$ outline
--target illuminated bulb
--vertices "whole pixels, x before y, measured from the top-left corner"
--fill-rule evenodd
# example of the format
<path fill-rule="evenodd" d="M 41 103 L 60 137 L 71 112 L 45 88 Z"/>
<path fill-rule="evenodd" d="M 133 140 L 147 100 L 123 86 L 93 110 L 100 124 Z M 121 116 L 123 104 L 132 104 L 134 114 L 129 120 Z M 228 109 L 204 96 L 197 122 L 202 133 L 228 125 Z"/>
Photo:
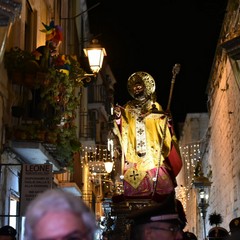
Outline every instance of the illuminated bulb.
<path fill-rule="evenodd" d="M 113 168 L 113 162 L 109 161 L 110 162 L 104 162 L 105 166 L 105 171 L 106 169 L 107 173 L 111 173 Z"/>

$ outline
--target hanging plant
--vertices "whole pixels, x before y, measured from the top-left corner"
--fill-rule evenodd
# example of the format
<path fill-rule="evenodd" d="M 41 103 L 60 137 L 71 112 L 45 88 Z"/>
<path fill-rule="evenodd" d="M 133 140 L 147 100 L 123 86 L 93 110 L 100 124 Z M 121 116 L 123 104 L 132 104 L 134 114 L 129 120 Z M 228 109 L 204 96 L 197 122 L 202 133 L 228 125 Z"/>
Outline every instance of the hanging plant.
<path fill-rule="evenodd" d="M 80 93 L 76 93 L 83 84 L 77 80 L 84 76 L 85 72 L 81 67 L 76 57 L 63 54 L 57 54 L 57 48 L 62 39 L 62 31 L 60 26 L 55 26 L 53 20 L 49 26 L 43 24 L 45 29 L 40 30 L 46 34 L 46 45 L 39 47 L 31 53 L 17 48 L 13 48 L 5 54 L 4 64 L 10 76 L 15 72 L 21 72 L 20 77 L 25 80 L 21 84 L 29 89 L 34 97 L 31 103 L 31 111 L 28 117 L 35 120 L 35 124 L 33 128 L 31 124 L 24 126 L 19 126 L 19 129 L 15 129 L 15 135 L 10 130 L 9 133 L 14 139 L 44 141 L 42 143 L 53 144 L 55 149 L 54 156 L 61 164 L 61 166 L 69 166 L 72 161 L 73 154 L 80 150 L 80 143 L 77 137 L 76 128 L 74 124 L 76 116 L 76 111 L 80 103 Z M 21 117 L 19 109 L 13 108 L 13 117 Z"/>

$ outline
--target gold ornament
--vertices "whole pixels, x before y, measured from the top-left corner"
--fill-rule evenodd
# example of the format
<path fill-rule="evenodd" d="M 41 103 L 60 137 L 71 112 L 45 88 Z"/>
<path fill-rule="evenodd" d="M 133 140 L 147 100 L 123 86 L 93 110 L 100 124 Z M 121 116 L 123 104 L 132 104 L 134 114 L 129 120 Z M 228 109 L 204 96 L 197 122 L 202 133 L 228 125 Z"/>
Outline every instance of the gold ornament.
<path fill-rule="evenodd" d="M 129 94 L 133 97 L 134 97 L 134 95 L 132 91 L 133 89 L 133 85 L 134 85 L 136 81 L 142 80 L 144 84 L 146 89 L 145 92 L 147 96 L 151 96 L 155 91 L 155 81 L 151 75 L 146 72 L 139 71 L 132 74 L 128 79 L 128 83 L 127 85 Z"/>

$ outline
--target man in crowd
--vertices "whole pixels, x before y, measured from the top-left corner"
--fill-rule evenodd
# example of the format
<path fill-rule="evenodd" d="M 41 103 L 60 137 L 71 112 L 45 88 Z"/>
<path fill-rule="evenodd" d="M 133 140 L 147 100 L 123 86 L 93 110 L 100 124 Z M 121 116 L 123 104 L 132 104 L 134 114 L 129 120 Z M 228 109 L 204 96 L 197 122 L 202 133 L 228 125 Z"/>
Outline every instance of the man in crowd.
<path fill-rule="evenodd" d="M 85 204 L 82 199 L 64 191 L 59 189 L 50 189 L 40 194 L 29 204 L 26 212 L 24 240 L 55 240 L 76 239 L 93 240 L 95 235 L 96 227 L 96 223 L 94 215 L 89 208 Z"/>
<path fill-rule="evenodd" d="M 16 234 L 17 234 L 16 230 L 12 227 L 8 225 L 1 227 L 0 230 L 0 240 L 16 240 Z"/>
<path fill-rule="evenodd" d="M 198 240 L 195 234 L 191 232 L 187 231 L 186 230 L 183 234 L 183 240 Z"/>
<path fill-rule="evenodd" d="M 229 224 L 230 234 L 228 238 L 226 239 L 229 240 L 239 240 L 240 238 L 240 217 L 239 217 L 232 219 Z"/>
<path fill-rule="evenodd" d="M 159 240 L 157 239 L 166 240 L 183 240 L 183 229 L 185 228 L 187 221 L 185 213 L 183 209 L 182 203 L 178 200 L 170 196 L 166 201 L 149 206 L 143 208 L 134 212 L 129 215 L 130 222 L 132 222 L 131 226 L 130 239 L 133 240 Z"/>

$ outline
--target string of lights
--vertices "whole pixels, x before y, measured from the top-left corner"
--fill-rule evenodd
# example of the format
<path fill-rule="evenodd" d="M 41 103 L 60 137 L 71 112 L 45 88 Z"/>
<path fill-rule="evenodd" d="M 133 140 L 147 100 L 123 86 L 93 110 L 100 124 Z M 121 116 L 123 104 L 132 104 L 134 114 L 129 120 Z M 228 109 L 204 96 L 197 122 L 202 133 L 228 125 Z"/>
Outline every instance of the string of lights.
<path fill-rule="evenodd" d="M 176 188 L 176 196 L 182 203 L 185 210 L 186 210 L 187 201 L 191 200 L 190 199 L 190 190 L 192 189 L 192 185 L 195 175 L 196 168 L 201 158 L 200 143 L 201 142 L 192 142 L 194 143 L 187 144 L 183 146 L 180 146 L 180 149 L 183 162 L 184 181 L 184 185 L 182 185 Z"/>

